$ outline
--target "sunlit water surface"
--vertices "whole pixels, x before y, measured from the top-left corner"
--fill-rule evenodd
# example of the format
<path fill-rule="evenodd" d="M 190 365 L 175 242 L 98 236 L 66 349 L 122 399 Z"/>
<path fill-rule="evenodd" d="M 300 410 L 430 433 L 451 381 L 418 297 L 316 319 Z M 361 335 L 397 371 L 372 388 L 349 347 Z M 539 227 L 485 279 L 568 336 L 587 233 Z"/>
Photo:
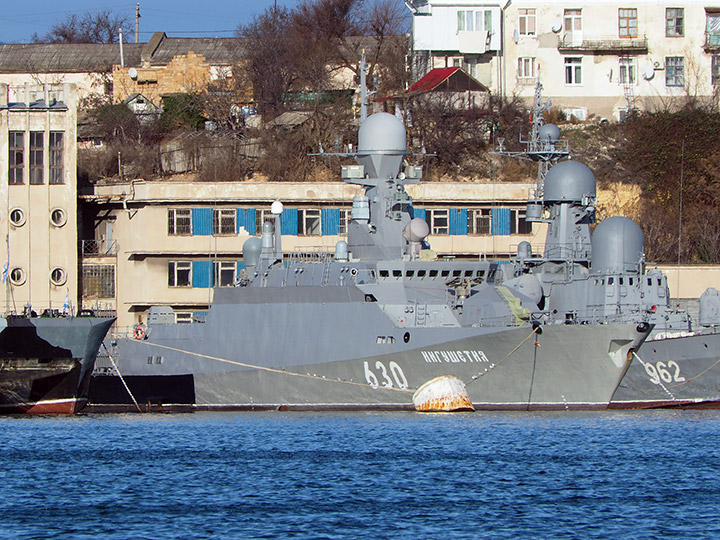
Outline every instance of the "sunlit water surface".
<path fill-rule="evenodd" d="M 720 411 L 638 411 L 605 413 L 470 413 L 466 414 L 370 413 L 205 413 L 166 415 L 103 415 L 66 418 L 0 418 L 2 504 L 0 508 L 0 538 L 110 538 L 114 539 L 227 538 L 379 538 L 436 539 L 459 538 L 720 538 Z"/>

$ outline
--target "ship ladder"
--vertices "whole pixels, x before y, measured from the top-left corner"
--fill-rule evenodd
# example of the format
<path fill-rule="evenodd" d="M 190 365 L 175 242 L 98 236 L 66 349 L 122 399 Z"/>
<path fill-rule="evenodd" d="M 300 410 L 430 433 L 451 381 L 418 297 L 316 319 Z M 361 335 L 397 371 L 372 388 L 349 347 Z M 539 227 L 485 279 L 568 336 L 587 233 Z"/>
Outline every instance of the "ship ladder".
<path fill-rule="evenodd" d="M 331 269 L 330 264 L 326 261 L 324 262 L 323 263 L 323 270 L 322 283 L 321 281 L 322 286 L 327 286 L 327 285 L 329 281 L 330 269 Z"/>
<path fill-rule="evenodd" d="M 426 326 L 427 308 L 427 304 L 416 304 L 415 308 L 416 316 L 416 326 Z"/>

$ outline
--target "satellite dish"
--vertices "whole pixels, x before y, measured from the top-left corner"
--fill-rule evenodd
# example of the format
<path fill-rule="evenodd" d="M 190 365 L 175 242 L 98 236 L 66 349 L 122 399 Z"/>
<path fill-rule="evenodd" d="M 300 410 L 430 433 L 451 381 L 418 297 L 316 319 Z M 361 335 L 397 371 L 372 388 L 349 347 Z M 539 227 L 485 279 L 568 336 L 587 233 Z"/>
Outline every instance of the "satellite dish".
<path fill-rule="evenodd" d="M 561 19 L 557 18 L 556 17 L 551 24 L 551 30 L 555 33 L 559 33 L 562 29 L 562 23 Z"/>
<path fill-rule="evenodd" d="M 653 64 L 649 64 L 644 67 L 643 72 L 643 77 L 644 79 L 649 81 L 650 80 L 654 77 L 655 72 Z"/>
<path fill-rule="evenodd" d="M 132 67 L 128 69 L 128 74 L 132 80 L 137 79 L 138 75 L 138 74 L 137 70 L 133 67 Z"/>

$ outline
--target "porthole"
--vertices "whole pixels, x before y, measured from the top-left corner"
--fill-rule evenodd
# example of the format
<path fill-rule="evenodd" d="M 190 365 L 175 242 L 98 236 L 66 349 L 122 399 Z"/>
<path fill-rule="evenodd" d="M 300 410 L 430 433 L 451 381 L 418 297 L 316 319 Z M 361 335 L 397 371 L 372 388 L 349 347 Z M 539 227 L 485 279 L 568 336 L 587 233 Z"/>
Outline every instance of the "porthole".
<path fill-rule="evenodd" d="M 24 225 L 26 221 L 26 217 L 24 211 L 20 208 L 13 208 L 9 214 L 9 219 L 13 226 L 18 227 Z"/>
<path fill-rule="evenodd" d="M 24 284 L 26 280 L 26 274 L 23 269 L 18 267 L 13 267 L 9 273 L 9 277 L 11 284 L 15 286 L 19 286 Z"/>
<path fill-rule="evenodd" d="M 56 208 L 51 211 L 50 220 L 53 225 L 57 227 L 61 227 L 65 225 L 67 221 L 67 217 L 66 212 L 60 208 Z"/>
<path fill-rule="evenodd" d="M 56 267 L 51 270 L 50 279 L 53 285 L 60 286 L 65 284 L 67 280 L 67 276 L 65 270 L 59 267 Z"/>

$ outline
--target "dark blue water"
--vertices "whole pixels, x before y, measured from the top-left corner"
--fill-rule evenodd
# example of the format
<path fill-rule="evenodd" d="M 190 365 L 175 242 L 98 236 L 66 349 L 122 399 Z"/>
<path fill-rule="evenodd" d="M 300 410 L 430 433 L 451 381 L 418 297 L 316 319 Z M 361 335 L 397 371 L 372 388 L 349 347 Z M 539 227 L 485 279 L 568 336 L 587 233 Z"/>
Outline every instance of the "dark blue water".
<path fill-rule="evenodd" d="M 662 411 L 652 412 L 533 414 L 478 413 L 451 415 L 401 414 L 210 413 L 179 415 L 110 415 L 67 418 L 0 418 L 1 466 L 0 538 L 111 538 L 115 539 L 216 538 L 375 538 L 439 539 L 456 538 L 720 538 L 720 412 Z"/>

